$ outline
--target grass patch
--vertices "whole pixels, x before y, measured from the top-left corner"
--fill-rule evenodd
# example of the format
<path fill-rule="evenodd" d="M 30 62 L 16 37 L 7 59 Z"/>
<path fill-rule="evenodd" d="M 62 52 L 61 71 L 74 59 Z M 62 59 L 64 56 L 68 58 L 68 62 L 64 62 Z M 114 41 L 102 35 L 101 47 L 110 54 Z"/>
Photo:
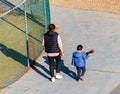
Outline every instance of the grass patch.
<path fill-rule="evenodd" d="M 19 74 L 23 72 L 26 68 L 28 63 L 27 62 L 27 50 L 26 39 L 25 26 L 25 22 L 24 15 L 14 15 L 13 13 L 9 15 L 8 15 L 1 19 L 0 20 L 0 54 L 0 86 L 1 86 L 5 83 L 10 80 L 13 80 L 14 77 Z M 33 59 L 37 58 L 37 57 L 42 50 L 42 46 L 40 44 L 41 39 L 44 33 L 44 27 L 39 25 L 33 21 L 28 18 L 28 24 L 29 40 L 28 38 L 29 54 L 30 58 Z"/>

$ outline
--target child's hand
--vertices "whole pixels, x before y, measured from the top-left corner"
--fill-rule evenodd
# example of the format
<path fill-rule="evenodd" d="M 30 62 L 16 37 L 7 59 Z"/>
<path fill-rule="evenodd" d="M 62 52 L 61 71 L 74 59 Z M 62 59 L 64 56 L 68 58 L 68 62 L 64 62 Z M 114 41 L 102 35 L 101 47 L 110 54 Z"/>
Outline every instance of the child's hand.
<path fill-rule="evenodd" d="M 94 53 L 94 49 L 91 50 L 87 52 L 86 51 L 86 56 L 87 56 L 92 53 Z"/>

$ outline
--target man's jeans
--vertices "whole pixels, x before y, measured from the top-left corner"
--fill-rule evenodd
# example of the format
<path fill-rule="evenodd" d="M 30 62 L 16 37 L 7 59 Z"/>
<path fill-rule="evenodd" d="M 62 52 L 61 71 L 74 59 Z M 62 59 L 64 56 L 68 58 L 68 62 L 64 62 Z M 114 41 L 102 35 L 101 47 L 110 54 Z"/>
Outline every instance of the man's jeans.
<path fill-rule="evenodd" d="M 54 77 L 54 61 L 56 61 L 56 73 L 60 73 L 61 60 L 61 56 L 59 55 L 54 57 L 49 57 L 48 55 L 49 65 L 50 73 L 51 77 Z"/>

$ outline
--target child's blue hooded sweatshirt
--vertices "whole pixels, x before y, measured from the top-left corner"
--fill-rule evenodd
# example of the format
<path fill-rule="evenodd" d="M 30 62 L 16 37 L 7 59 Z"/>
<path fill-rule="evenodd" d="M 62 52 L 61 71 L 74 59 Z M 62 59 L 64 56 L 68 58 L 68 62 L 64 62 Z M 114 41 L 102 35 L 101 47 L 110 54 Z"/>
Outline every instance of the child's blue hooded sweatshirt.
<path fill-rule="evenodd" d="M 86 56 L 85 52 L 81 52 L 75 51 L 77 52 L 73 52 L 72 61 L 72 65 L 76 66 L 77 67 L 81 67 L 86 66 L 86 58 L 87 60 L 89 56 Z"/>

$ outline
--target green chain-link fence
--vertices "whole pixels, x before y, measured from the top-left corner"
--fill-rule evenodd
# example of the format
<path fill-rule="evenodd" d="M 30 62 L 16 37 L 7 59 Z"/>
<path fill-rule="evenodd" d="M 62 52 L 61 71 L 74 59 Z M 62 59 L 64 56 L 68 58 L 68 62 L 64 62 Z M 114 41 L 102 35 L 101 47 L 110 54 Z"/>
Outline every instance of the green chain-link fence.
<path fill-rule="evenodd" d="M 40 42 L 44 33 L 46 32 L 48 24 L 50 23 L 50 17 L 49 0 L 0 0 L 0 88 L 2 88 L 10 84 L 16 80 L 24 74 L 29 67 L 29 59 L 34 60 L 40 55 L 43 49 L 41 44 Z"/>

